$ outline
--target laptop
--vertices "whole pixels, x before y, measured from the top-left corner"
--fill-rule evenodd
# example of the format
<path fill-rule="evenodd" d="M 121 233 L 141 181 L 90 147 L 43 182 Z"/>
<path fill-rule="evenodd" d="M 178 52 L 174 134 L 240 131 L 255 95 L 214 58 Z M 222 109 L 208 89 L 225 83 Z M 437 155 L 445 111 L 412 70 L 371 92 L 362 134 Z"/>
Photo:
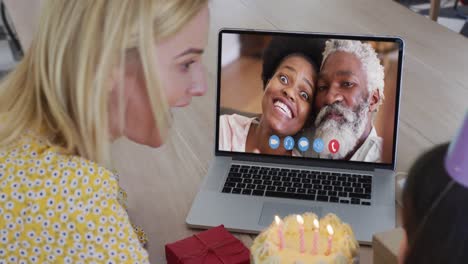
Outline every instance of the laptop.
<path fill-rule="evenodd" d="M 257 234 L 271 224 L 275 215 L 282 217 L 311 211 L 321 217 L 332 212 L 351 226 L 358 241 L 362 244 L 370 244 L 374 233 L 394 228 L 396 220 L 395 193 L 395 167 L 404 42 L 397 37 L 233 29 L 222 29 L 218 36 L 218 59 L 215 139 L 213 160 L 186 219 L 188 226 L 195 228 L 209 228 L 223 224 L 230 231 Z"/>

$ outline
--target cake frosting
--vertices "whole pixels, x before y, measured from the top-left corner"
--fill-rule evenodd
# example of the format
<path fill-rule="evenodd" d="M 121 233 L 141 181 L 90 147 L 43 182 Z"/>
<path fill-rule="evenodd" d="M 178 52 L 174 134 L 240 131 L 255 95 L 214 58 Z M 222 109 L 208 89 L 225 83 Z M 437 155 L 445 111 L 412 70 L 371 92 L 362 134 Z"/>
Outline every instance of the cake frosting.
<path fill-rule="evenodd" d="M 280 251 L 280 240 L 278 230 L 279 226 L 274 222 L 255 239 L 251 249 L 251 262 L 255 264 L 347 264 L 359 262 L 358 255 L 359 245 L 354 236 L 352 229 L 348 224 L 344 223 L 334 214 L 329 214 L 320 219 L 314 213 L 306 213 L 302 215 L 304 222 L 303 226 L 304 230 L 304 237 L 305 253 L 300 253 L 300 226 L 294 214 L 286 217 L 281 225 L 283 235 L 284 247 Z M 314 219 L 319 219 L 319 225 L 317 249 L 317 254 L 313 253 L 314 227 L 313 223 Z M 327 253 L 328 247 L 329 234 L 327 230 L 327 224 L 333 228 L 334 233 L 331 240 L 332 244 L 331 251 Z"/>

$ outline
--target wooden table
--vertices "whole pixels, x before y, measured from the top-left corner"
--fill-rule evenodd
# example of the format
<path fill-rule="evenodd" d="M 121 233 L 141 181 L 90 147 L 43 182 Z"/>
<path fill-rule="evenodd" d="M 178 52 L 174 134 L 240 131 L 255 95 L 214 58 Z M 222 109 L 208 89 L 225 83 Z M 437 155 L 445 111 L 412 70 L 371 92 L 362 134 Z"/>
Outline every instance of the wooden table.
<path fill-rule="evenodd" d="M 463 117 L 468 105 L 468 40 L 461 36 L 390 0 L 323 0 L 210 0 L 211 22 L 209 45 L 204 59 L 207 66 L 210 89 L 205 97 L 195 99 L 189 108 L 175 110 L 175 122 L 172 141 L 157 150 L 134 144 L 126 140 L 118 140 L 112 148 L 116 169 L 121 173 L 121 184 L 129 194 L 130 216 L 133 222 L 142 226 L 148 234 L 150 258 L 153 263 L 165 263 L 164 244 L 192 235 L 195 231 L 187 228 L 185 224 L 186 216 L 213 155 L 214 147 L 215 87 L 217 42 L 217 33 L 220 28 L 227 27 L 345 33 L 400 35 L 406 40 L 406 54 L 404 69 L 398 148 L 397 171 L 406 171 L 417 156 L 435 144 L 447 141 L 453 136 Z M 368 247 L 361 247 L 361 264 L 372 263 L 372 250 Z M 22 25 L 16 25 L 20 32 L 26 32 L 19 38 L 27 44 L 28 34 L 34 31 L 19 19 Z M 252 243 L 253 236 L 236 234 L 248 246 Z M 37 9 L 23 9 L 23 17 L 33 17 Z M 30 2 L 37 0 L 16 0 L 9 3 Z"/>

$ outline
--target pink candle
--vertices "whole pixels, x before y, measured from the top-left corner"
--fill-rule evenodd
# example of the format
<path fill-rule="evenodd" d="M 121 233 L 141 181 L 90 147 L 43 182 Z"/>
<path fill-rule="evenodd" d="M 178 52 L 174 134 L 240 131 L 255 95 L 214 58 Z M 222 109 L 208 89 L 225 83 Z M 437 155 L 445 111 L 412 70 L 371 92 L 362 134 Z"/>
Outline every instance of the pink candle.
<path fill-rule="evenodd" d="M 278 234 L 279 240 L 279 248 L 281 251 L 284 247 L 284 242 L 283 227 L 281 219 L 277 216 L 275 216 L 275 220 L 277 227 Z"/>
<path fill-rule="evenodd" d="M 319 229 L 319 221 L 316 219 L 315 218 L 313 222 L 314 226 L 314 231 L 313 246 L 312 253 L 313 255 L 317 255 L 318 253 L 318 247 Z"/>
<path fill-rule="evenodd" d="M 332 242 L 334 231 L 332 227 L 330 226 L 332 225 L 327 225 L 327 230 L 329 234 L 328 241 L 328 246 L 326 255 L 330 255 L 331 254 L 332 246 Z"/>
<path fill-rule="evenodd" d="M 304 236 L 304 221 L 301 215 L 297 215 L 297 221 L 299 225 L 300 244 L 300 253 L 305 253 Z"/>

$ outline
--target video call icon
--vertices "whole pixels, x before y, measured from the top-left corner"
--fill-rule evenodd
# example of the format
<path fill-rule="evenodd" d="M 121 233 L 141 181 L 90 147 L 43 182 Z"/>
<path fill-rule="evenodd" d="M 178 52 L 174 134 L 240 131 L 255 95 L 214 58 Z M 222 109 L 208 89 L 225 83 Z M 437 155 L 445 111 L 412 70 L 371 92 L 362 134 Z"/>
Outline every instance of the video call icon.
<path fill-rule="evenodd" d="M 330 141 L 328 147 L 329 147 L 329 151 L 333 154 L 337 153 L 339 151 L 340 145 L 338 140 L 334 139 Z"/>
<path fill-rule="evenodd" d="M 301 137 L 298 142 L 298 147 L 300 151 L 304 152 L 308 150 L 309 146 L 309 140 L 305 137 Z"/>
<path fill-rule="evenodd" d="M 292 150 L 294 147 L 295 142 L 294 141 L 293 137 L 289 136 L 287 136 L 284 140 L 284 148 L 287 150 Z"/>
<path fill-rule="evenodd" d="M 280 144 L 280 140 L 278 136 L 274 135 L 270 136 L 269 140 L 269 144 L 270 148 L 275 149 L 277 149 L 278 148 Z"/>
<path fill-rule="evenodd" d="M 322 139 L 320 138 L 316 138 L 313 143 L 313 148 L 315 152 L 320 153 L 323 151 L 324 147 L 324 143 Z"/>

